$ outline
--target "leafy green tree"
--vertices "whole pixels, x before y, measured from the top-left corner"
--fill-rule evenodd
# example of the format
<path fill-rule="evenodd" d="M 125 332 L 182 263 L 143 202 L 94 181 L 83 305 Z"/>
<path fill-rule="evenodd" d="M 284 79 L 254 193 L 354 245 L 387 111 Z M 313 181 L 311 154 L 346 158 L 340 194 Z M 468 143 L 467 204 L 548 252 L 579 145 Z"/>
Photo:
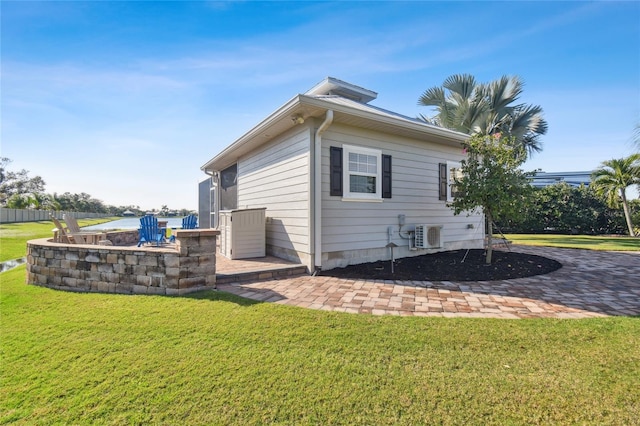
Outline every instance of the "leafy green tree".
<path fill-rule="evenodd" d="M 543 111 L 541 106 L 516 103 L 523 91 L 524 84 L 518 76 L 504 76 L 489 83 L 478 83 L 471 74 L 456 74 L 448 77 L 443 84 L 426 90 L 418 100 L 418 105 L 435 107 L 437 113 L 434 117 L 419 116 L 426 122 L 472 135 L 477 134 L 501 134 L 507 136 L 516 144 L 524 146 L 528 154 L 541 151 L 540 136 L 546 134 L 548 125 L 543 116 Z"/>
<path fill-rule="evenodd" d="M 14 194 L 7 200 L 6 205 L 7 207 L 13 209 L 27 209 L 30 204 L 30 200 L 28 196 L 24 194 Z"/>
<path fill-rule="evenodd" d="M 56 200 L 55 194 L 45 194 L 41 203 L 41 208 L 46 210 L 50 210 L 57 211 L 61 210 L 60 204 L 57 199 Z"/>
<path fill-rule="evenodd" d="M 492 135 L 474 135 L 464 145 L 469 157 L 461 162 L 462 177 L 455 179 L 456 196 L 450 206 L 456 215 L 476 209 L 481 208 L 486 217 L 488 228 L 488 246 L 485 263 L 490 264 L 492 260 L 492 245 L 493 223 L 498 220 L 504 220 L 516 217 L 521 213 L 523 206 L 527 204 L 532 187 L 528 184 L 531 173 L 524 173 L 520 168 L 526 159 L 525 146 L 513 143 L 513 137 L 503 137 L 499 134 Z"/>
<path fill-rule="evenodd" d="M 94 198 L 90 195 L 86 193 L 74 194 L 67 192 L 60 195 L 54 192 L 53 196 L 60 208 L 60 210 L 85 212 L 106 213 L 109 211 L 102 201 Z"/>
<path fill-rule="evenodd" d="M 44 193 L 45 181 L 39 176 L 29 177 L 29 172 L 23 169 L 17 172 L 8 170 L 7 166 L 11 163 L 11 159 L 4 157 L 0 157 L 0 205 L 8 205 L 9 199 L 13 200 L 12 206 L 23 202 L 17 201 L 17 196 L 21 197 L 24 196 L 28 198 L 35 195 L 39 195 Z M 32 203 L 28 202 L 25 204 L 28 206 Z"/>
<path fill-rule="evenodd" d="M 640 185 L 640 153 L 625 158 L 608 160 L 601 163 L 600 167 L 594 171 L 592 175 L 593 183 L 597 193 L 605 198 L 606 202 L 612 207 L 616 208 L 622 205 L 629 233 L 630 236 L 635 236 L 632 220 L 626 193 L 626 189 L 633 185 Z"/>

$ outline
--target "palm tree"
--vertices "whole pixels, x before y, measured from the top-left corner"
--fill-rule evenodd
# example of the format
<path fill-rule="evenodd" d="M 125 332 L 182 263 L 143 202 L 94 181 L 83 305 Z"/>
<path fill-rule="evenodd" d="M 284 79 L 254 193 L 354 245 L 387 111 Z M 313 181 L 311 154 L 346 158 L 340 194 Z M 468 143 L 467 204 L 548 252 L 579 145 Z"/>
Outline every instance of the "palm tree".
<path fill-rule="evenodd" d="M 529 154 L 541 151 L 540 136 L 546 134 L 548 127 L 547 122 L 542 118 L 543 110 L 539 105 L 515 104 L 522 92 L 524 84 L 518 76 L 505 76 L 489 83 L 478 83 L 471 74 L 455 74 L 447 78 L 442 85 L 427 89 L 418 100 L 418 105 L 435 107 L 437 114 L 431 118 L 420 114 L 420 118 L 429 123 L 470 134 L 495 134 L 500 133 L 513 138 L 517 144 L 524 146 Z"/>
<path fill-rule="evenodd" d="M 625 158 L 619 159 L 614 159 L 602 162 L 600 167 L 592 173 L 593 184 L 598 195 L 604 196 L 608 204 L 612 207 L 618 207 L 621 201 L 630 236 L 635 236 L 631 220 L 628 203 L 626 195 L 626 189 L 630 186 L 640 184 L 640 152 Z"/>
<path fill-rule="evenodd" d="M 13 194 L 7 201 L 7 207 L 13 209 L 26 209 L 30 206 L 30 201 L 28 196 L 24 194 Z"/>
<path fill-rule="evenodd" d="M 44 196 L 42 202 L 42 207 L 46 210 L 50 210 L 57 211 L 61 210 L 61 205 L 59 201 L 56 199 L 57 195 L 58 194 L 55 193 L 51 194 L 44 194 Z"/>

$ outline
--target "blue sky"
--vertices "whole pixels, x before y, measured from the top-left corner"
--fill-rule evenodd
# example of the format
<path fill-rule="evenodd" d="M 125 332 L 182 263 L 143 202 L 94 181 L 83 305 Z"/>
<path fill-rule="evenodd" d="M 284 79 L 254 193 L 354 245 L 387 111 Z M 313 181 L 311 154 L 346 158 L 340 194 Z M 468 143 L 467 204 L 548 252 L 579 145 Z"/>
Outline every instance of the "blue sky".
<path fill-rule="evenodd" d="M 631 134 L 640 117 L 640 2 L 322 2 L 21 2 L 2 1 L 1 155 L 13 159 L 12 169 L 24 168 L 45 179 L 47 192 L 85 192 L 112 205 L 138 205 L 143 208 L 197 208 L 197 183 L 204 178 L 200 166 L 297 93 L 303 93 L 325 77 L 332 76 L 379 92 L 372 104 L 410 116 L 431 113 L 416 103 L 423 90 L 440 84 L 451 74 L 468 73 L 485 82 L 507 75 L 519 75 L 526 83 L 521 102 L 542 105 L 550 130 L 543 138 L 544 150 L 526 163 L 526 170 L 563 171 L 591 170 L 607 159 L 622 157 L 632 152 Z"/>

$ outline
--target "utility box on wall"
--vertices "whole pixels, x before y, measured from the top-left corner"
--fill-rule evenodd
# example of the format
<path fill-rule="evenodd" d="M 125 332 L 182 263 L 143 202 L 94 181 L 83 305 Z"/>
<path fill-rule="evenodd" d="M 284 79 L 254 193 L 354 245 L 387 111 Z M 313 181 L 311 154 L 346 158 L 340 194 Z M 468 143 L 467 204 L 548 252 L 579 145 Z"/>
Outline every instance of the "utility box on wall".
<path fill-rule="evenodd" d="M 265 257 L 266 251 L 265 208 L 257 208 L 253 209 L 246 209 L 228 210 L 220 211 L 219 223 L 220 237 L 220 250 L 221 254 L 230 259 L 241 259 L 259 257 Z"/>

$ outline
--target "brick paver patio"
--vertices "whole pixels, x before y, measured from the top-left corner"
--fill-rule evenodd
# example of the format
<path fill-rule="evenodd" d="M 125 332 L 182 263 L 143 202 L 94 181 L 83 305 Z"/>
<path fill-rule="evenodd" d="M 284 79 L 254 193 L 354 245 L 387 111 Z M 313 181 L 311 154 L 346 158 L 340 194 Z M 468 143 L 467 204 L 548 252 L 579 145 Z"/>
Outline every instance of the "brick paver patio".
<path fill-rule="evenodd" d="M 533 277 L 500 281 L 463 282 L 443 281 L 399 281 L 353 280 L 324 277 L 300 276 L 278 279 L 218 285 L 219 290 L 255 300 L 322 310 L 379 315 L 515 318 L 578 318 L 640 315 L 640 252 L 624 253 L 522 246 L 514 245 L 511 250 L 549 257 L 563 263 L 562 269 L 549 274 Z"/>

